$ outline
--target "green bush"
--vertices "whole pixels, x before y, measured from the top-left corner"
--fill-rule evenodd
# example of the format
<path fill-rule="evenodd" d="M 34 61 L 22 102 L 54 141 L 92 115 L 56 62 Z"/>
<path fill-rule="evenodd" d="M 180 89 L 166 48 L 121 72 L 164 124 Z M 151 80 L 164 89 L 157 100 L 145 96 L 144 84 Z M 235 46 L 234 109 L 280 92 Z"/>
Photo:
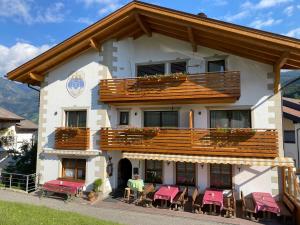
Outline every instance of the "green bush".
<path fill-rule="evenodd" d="M 102 179 L 96 179 L 93 184 L 93 191 L 98 192 L 100 191 L 100 188 L 103 182 Z"/>

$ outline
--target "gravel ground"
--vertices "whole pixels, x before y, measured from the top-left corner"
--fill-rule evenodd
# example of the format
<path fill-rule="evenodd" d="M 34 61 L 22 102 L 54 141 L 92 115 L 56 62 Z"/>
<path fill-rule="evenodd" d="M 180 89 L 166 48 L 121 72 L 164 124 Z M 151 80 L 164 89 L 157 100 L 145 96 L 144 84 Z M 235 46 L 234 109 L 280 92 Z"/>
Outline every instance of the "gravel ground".
<path fill-rule="evenodd" d="M 232 219 L 217 217 L 211 217 L 203 215 L 196 215 L 200 217 L 195 217 L 195 214 L 188 213 L 184 214 L 178 214 L 166 211 L 165 215 L 161 214 L 153 213 L 155 209 L 147 211 L 147 208 L 137 207 L 135 208 L 142 208 L 138 211 L 129 209 L 136 206 L 131 206 L 127 208 L 121 207 L 116 207 L 116 203 L 105 203 L 99 202 L 99 204 L 91 205 L 85 201 L 80 200 L 76 200 L 66 203 L 60 199 L 46 198 L 39 199 L 35 194 L 26 194 L 5 190 L 0 190 L 0 200 L 7 201 L 18 202 L 36 205 L 41 205 L 60 210 L 75 212 L 85 215 L 101 219 L 118 222 L 123 224 L 134 225 L 184 225 L 234 225 L 238 224 L 249 225 L 258 224 L 246 220 L 236 219 Z"/>

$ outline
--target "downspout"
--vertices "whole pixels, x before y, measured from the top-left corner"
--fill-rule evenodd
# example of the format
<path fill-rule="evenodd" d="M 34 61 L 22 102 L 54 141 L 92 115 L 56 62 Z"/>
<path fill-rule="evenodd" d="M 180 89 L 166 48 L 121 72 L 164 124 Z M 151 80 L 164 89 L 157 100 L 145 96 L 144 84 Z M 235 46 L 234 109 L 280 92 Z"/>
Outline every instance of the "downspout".
<path fill-rule="evenodd" d="M 38 92 L 39 93 L 38 100 L 39 98 L 38 107 L 40 104 L 40 89 L 38 89 L 29 84 L 28 83 L 28 88 L 32 89 L 33 90 Z"/>
<path fill-rule="evenodd" d="M 300 142 L 299 144 L 299 134 L 300 128 L 297 128 L 296 131 L 296 143 L 297 147 L 298 161 L 298 165 L 297 165 L 299 169 L 300 154 L 299 151 L 300 151 L 299 146 Z"/>

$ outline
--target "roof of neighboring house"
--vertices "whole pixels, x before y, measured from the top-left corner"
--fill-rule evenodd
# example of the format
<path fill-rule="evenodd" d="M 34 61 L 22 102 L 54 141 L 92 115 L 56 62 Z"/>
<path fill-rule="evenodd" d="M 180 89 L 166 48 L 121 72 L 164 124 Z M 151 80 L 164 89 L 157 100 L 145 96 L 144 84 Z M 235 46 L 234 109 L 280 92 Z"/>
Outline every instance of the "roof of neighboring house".
<path fill-rule="evenodd" d="M 24 118 L 19 116 L 14 113 L 7 110 L 1 107 L 0 108 L 0 121 L 19 121 L 24 120 Z"/>
<path fill-rule="evenodd" d="M 297 123 L 300 123 L 300 99 L 295 99 L 283 97 L 283 116 L 288 119 L 289 119 Z"/>
<path fill-rule="evenodd" d="M 138 1 L 133 1 L 57 45 L 42 54 L 20 66 L 7 74 L 9 79 L 31 84 L 38 85 L 43 81 L 46 74 L 53 68 L 67 60 L 91 48 L 97 51 L 102 51 L 102 45 L 107 41 L 113 39 L 118 41 L 130 37 L 136 39 L 143 35 L 151 37 L 152 33 L 157 33 L 184 41 L 189 42 L 193 51 L 197 51 L 198 45 L 214 49 L 271 65 L 278 65 L 285 69 L 300 69 L 300 40 L 272 33 L 246 27 L 208 18 L 204 16 L 187 13 Z"/>
<path fill-rule="evenodd" d="M 36 130 L 38 129 L 38 125 L 29 120 L 21 120 L 23 121 L 19 121 L 21 122 L 17 124 L 17 129 L 26 130 Z"/>

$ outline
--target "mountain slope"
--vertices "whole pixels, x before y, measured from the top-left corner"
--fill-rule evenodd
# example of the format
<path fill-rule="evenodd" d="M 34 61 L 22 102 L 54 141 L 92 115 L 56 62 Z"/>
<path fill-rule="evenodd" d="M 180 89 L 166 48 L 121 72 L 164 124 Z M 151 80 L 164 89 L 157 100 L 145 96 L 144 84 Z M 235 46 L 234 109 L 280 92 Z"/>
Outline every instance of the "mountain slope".
<path fill-rule="evenodd" d="M 27 85 L 17 83 L 0 77 L 0 106 L 4 108 L 17 114 L 18 115 L 37 123 L 38 119 L 39 93 L 27 87 Z"/>
<path fill-rule="evenodd" d="M 283 89 L 283 95 L 284 97 L 295 98 L 300 99 L 300 79 L 294 82 L 289 84 L 290 81 L 297 79 L 295 78 L 300 78 L 300 72 L 299 70 L 297 71 L 290 71 L 281 73 L 281 81 Z M 284 86 L 287 85 L 288 83 L 288 86 Z"/>

